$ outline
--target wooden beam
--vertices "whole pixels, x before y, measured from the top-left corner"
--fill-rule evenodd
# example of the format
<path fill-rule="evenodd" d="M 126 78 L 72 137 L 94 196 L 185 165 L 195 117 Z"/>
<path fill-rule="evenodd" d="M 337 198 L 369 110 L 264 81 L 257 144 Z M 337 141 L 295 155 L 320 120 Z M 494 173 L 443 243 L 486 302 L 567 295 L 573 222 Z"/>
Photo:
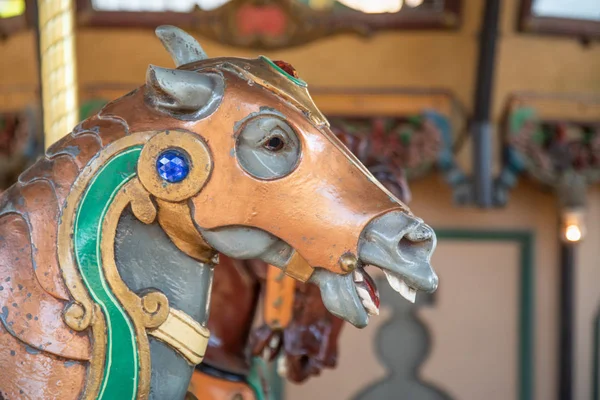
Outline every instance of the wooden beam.
<path fill-rule="evenodd" d="M 508 110 L 512 111 L 517 108 L 525 107 L 529 107 L 535 110 L 540 119 L 545 120 L 558 120 L 584 122 L 595 122 L 600 121 L 600 96 L 587 95 L 563 95 L 541 94 L 530 93 L 530 94 L 514 94 L 509 101 Z"/>

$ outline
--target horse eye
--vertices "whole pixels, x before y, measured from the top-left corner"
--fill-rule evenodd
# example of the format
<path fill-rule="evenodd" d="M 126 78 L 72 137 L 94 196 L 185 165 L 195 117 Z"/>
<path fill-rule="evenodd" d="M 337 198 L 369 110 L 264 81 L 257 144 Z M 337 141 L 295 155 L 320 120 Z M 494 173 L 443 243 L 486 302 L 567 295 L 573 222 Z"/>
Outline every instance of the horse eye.
<path fill-rule="evenodd" d="M 282 149 L 284 147 L 285 143 L 283 139 L 277 136 L 274 136 L 267 141 L 264 146 L 267 150 L 272 151 L 278 151 Z"/>

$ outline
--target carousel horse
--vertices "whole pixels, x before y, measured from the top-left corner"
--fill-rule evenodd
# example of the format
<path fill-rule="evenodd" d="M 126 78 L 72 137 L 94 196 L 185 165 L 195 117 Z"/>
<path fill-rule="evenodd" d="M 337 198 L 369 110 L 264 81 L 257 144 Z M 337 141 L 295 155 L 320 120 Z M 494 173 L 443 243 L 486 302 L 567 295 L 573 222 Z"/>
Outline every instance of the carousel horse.
<path fill-rule="evenodd" d="M 158 27 L 157 35 L 176 62 L 177 69 L 148 66 L 145 85 L 106 105 L 98 114 L 85 120 L 54 145 L 0 197 L 0 361 L 0 392 L 5 399 L 184 399 L 194 367 L 203 360 L 209 336 L 207 325 L 213 272 L 219 253 L 237 259 L 258 259 L 275 266 L 298 281 L 315 283 L 328 311 L 358 327 L 367 326 L 372 309 L 363 305 L 361 298 L 377 303 L 376 293 L 365 278 L 366 264 L 384 270 L 393 289 L 412 300 L 417 290 L 434 291 L 439 281 L 429 262 L 436 243 L 434 231 L 377 181 L 331 132 L 328 123 L 311 99 L 306 86 L 289 64 L 263 58 L 208 58 L 194 38 L 175 27 Z"/>
<path fill-rule="evenodd" d="M 267 356 L 269 362 L 277 359 L 285 367 L 280 369 L 282 377 L 296 383 L 302 383 L 312 376 L 318 376 L 323 368 L 335 368 L 337 361 L 337 341 L 344 323 L 326 310 L 316 286 L 298 282 L 279 291 L 286 299 L 279 297 L 269 298 L 269 286 L 287 285 L 282 276 L 273 273 L 273 267 L 257 260 L 235 260 L 220 256 L 220 262 L 214 273 L 211 300 L 211 307 L 220 311 L 209 316 L 208 325 L 211 335 L 204 361 L 195 368 L 189 391 L 199 400 L 226 400 L 230 399 L 249 400 L 268 399 L 272 391 L 269 374 L 257 382 L 249 382 L 252 376 L 261 378 L 258 373 L 251 374 L 251 367 L 260 363 L 251 357 Z M 410 190 L 401 169 L 396 173 L 385 163 L 374 160 L 366 140 L 337 132 L 338 138 L 358 155 L 379 178 L 381 183 L 406 204 L 410 198 Z M 263 323 L 253 330 L 253 323 L 259 310 L 261 293 L 263 297 Z"/>
<path fill-rule="evenodd" d="M 211 308 L 219 311 L 216 317 L 209 316 L 208 326 L 211 336 L 203 363 L 196 367 L 189 390 L 197 399 L 206 400 L 258 400 L 271 398 L 271 371 L 259 357 L 264 357 L 271 362 L 280 354 L 285 365 L 285 377 L 295 382 L 301 382 L 313 375 L 318 375 L 323 368 L 335 366 L 337 358 L 337 341 L 343 322 L 327 311 L 320 298 L 319 290 L 315 285 L 292 282 L 289 322 L 282 321 L 284 325 L 275 325 L 269 322 L 264 303 L 269 300 L 263 296 L 263 323 L 255 328 L 253 323 L 259 312 L 259 298 L 271 282 L 267 278 L 272 267 L 258 260 L 244 261 L 220 257 L 220 264 L 215 270 L 211 299 Z M 285 309 L 287 304 L 281 304 Z"/>

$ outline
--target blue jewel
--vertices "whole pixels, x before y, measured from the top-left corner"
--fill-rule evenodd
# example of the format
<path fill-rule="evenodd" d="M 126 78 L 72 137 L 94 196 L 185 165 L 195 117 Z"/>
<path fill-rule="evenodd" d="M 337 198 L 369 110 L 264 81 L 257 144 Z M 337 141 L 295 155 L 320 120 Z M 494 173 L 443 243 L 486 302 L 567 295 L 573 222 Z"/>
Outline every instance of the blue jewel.
<path fill-rule="evenodd" d="M 189 173 L 189 162 L 187 156 L 181 152 L 176 150 L 167 150 L 158 155 L 156 167 L 159 175 L 166 181 L 172 183 L 176 183 L 181 181 L 186 178 Z"/>

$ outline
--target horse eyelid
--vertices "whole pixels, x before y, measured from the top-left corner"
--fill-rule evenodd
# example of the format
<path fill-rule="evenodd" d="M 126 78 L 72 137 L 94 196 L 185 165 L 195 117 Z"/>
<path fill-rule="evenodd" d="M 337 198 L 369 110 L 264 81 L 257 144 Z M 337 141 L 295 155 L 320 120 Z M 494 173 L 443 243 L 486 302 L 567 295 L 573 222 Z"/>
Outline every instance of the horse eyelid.
<path fill-rule="evenodd" d="M 283 129 L 279 128 L 274 128 L 266 135 L 259 141 L 259 145 L 264 146 L 273 138 L 277 138 L 281 139 L 284 143 L 284 147 L 288 145 L 290 141 L 290 140 L 287 134 Z"/>

